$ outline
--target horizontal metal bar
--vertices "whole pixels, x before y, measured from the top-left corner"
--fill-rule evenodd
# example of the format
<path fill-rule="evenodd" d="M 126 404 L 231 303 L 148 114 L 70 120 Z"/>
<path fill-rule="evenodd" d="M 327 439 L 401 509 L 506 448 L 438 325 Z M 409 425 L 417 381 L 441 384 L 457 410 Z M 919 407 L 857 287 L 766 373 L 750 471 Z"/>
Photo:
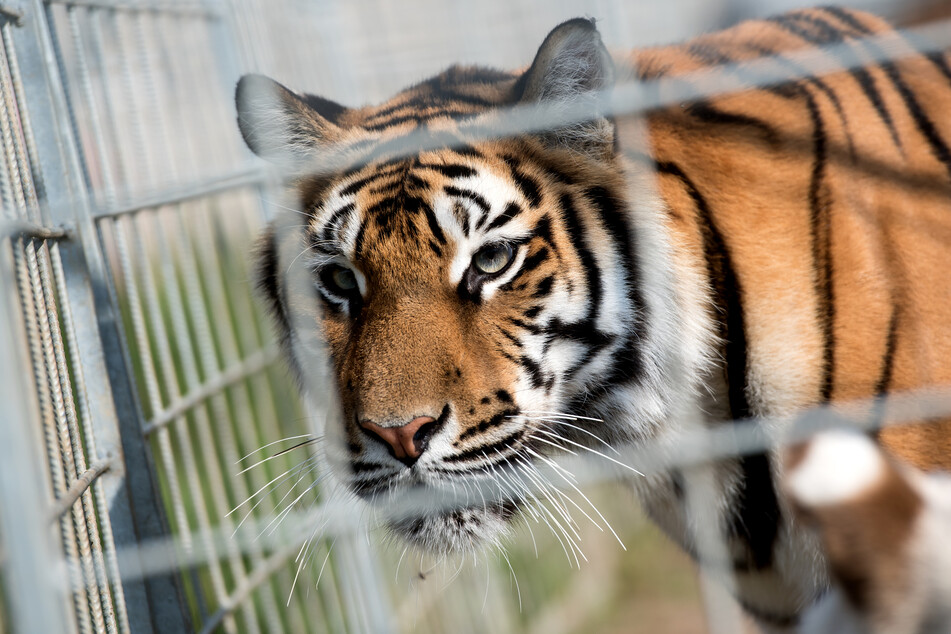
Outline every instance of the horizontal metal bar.
<path fill-rule="evenodd" d="M 57 521 L 61 515 L 69 511 L 74 504 L 86 491 L 98 477 L 110 469 L 114 462 L 114 457 L 110 456 L 95 462 L 71 484 L 63 496 L 57 500 L 50 512 L 50 521 Z"/>
<path fill-rule="evenodd" d="M 140 199 L 114 208 L 97 209 L 93 211 L 94 218 L 113 217 L 152 208 L 176 204 L 242 187 L 259 185 L 269 181 L 268 174 L 263 168 L 250 168 L 241 170 L 216 178 Z"/>
<path fill-rule="evenodd" d="M 241 362 L 226 371 L 219 374 L 203 384 L 197 389 L 172 402 L 168 408 L 159 413 L 143 427 L 143 434 L 148 435 L 160 429 L 209 398 L 229 387 L 265 369 L 275 361 L 278 355 L 277 347 L 270 347 L 252 353 Z"/>
<path fill-rule="evenodd" d="M 224 9 L 222 3 L 197 0 L 193 0 L 189 2 L 131 2 L 119 0 L 43 0 L 48 4 L 83 7 L 120 11 L 147 12 L 186 15 L 193 15 L 211 17 L 219 17 L 223 15 Z"/>
<path fill-rule="evenodd" d="M 3 221 L 0 225 L 0 237 L 30 237 L 51 240 L 67 239 L 71 237 L 70 233 L 67 229 L 59 227 L 47 227 L 24 220 L 12 220 L 10 221 Z"/>

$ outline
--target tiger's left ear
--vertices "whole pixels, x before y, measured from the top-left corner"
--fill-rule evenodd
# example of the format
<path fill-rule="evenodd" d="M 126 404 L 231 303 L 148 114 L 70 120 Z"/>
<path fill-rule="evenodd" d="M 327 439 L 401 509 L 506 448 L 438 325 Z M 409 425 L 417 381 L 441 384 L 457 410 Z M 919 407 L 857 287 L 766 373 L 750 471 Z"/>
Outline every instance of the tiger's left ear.
<path fill-rule="evenodd" d="M 344 130 L 334 122 L 347 109 L 331 101 L 310 95 L 299 95 L 277 82 L 261 75 L 244 75 L 237 84 L 235 96 L 238 126 L 247 145 L 254 153 L 288 171 L 295 171 L 306 167 L 325 149 L 343 138 Z"/>
<path fill-rule="evenodd" d="M 542 134 L 542 138 L 550 144 L 597 156 L 613 152 L 615 133 L 613 122 L 603 115 L 604 91 L 614 85 L 615 74 L 613 62 L 592 19 L 576 18 L 563 23 L 552 30 L 541 45 L 531 66 L 519 80 L 517 85 L 522 89 L 519 103 L 537 103 L 566 104 L 592 115 L 590 119 L 574 122 Z"/>

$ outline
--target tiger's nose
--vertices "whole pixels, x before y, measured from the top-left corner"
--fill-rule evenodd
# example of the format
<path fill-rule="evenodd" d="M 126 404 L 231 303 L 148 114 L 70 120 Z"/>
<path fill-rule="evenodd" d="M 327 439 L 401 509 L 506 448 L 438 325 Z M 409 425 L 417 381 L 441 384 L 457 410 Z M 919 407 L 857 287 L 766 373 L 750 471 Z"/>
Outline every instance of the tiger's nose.
<path fill-rule="evenodd" d="M 393 456 L 408 466 L 412 466 L 427 448 L 430 440 L 437 430 L 437 420 L 427 416 L 421 416 L 413 419 L 402 426 L 384 427 L 367 420 L 360 422 L 361 427 L 388 445 Z"/>

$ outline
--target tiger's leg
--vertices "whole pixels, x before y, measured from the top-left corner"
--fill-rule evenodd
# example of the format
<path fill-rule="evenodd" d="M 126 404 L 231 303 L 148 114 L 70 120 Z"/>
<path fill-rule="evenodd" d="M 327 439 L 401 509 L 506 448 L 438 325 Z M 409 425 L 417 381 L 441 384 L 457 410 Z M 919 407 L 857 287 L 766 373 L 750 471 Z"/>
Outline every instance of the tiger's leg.
<path fill-rule="evenodd" d="M 923 472 L 892 460 L 870 439 L 855 432 L 835 431 L 823 433 L 788 453 L 785 489 L 799 521 L 818 533 L 833 581 L 832 589 L 804 616 L 800 631 L 820 634 L 870 632 L 876 634 L 934 633 L 951 631 L 951 475 Z"/>

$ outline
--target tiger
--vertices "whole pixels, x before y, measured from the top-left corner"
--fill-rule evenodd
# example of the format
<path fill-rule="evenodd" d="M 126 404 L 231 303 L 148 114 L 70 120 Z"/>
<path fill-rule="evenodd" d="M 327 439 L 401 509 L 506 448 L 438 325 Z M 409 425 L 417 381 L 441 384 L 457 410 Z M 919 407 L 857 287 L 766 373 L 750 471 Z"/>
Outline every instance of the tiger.
<path fill-rule="evenodd" d="M 319 371 L 312 340 L 325 344 L 342 415 L 327 427 L 327 459 L 349 491 L 377 508 L 401 492 L 417 494 L 388 523 L 408 543 L 438 554 L 467 553 L 500 543 L 529 508 L 526 492 L 541 480 L 542 469 L 567 452 L 650 445 L 659 456 L 673 455 L 690 430 L 767 428 L 774 434 L 801 411 L 864 399 L 874 402 L 867 415 L 883 424 L 893 417 L 886 395 L 951 384 L 951 60 L 947 51 L 919 53 L 884 21 L 867 13 L 819 7 L 746 22 L 678 44 L 609 53 L 593 20 L 577 17 L 549 32 L 528 68 L 511 71 L 455 65 L 377 105 L 350 108 L 318 95 L 300 94 L 263 75 L 245 75 L 236 86 L 237 122 L 247 146 L 289 179 L 300 230 L 289 238 L 278 222 L 264 233 L 257 256 L 260 292 L 273 315 L 285 354 L 297 377 Z M 799 521 L 782 489 L 783 467 L 776 450 L 716 460 L 707 471 L 713 482 L 702 523 L 690 514 L 689 471 L 675 467 L 628 478 L 649 517 L 704 568 L 724 577 L 741 607 L 764 631 L 795 631 L 806 611 L 827 595 L 831 580 L 822 540 Z M 896 459 L 929 471 L 951 467 L 951 425 L 938 417 L 926 425 L 882 425 L 874 441 Z M 614 86 L 639 87 L 642 95 L 693 94 L 689 99 L 660 99 L 637 117 L 611 108 Z M 714 74 L 732 88 L 720 94 L 689 93 Z M 700 539 L 698 523 L 717 530 L 718 552 Z M 460 506 L 435 502 L 454 491 L 475 492 Z M 812 53 L 829 71 L 811 75 L 804 60 Z M 896 59 L 882 59 L 885 44 L 904 52 Z M 551 114 L 550 122 L 534 121 L 532 112 Z M 481 495 L 498 484 L 498 497 Z"/>

